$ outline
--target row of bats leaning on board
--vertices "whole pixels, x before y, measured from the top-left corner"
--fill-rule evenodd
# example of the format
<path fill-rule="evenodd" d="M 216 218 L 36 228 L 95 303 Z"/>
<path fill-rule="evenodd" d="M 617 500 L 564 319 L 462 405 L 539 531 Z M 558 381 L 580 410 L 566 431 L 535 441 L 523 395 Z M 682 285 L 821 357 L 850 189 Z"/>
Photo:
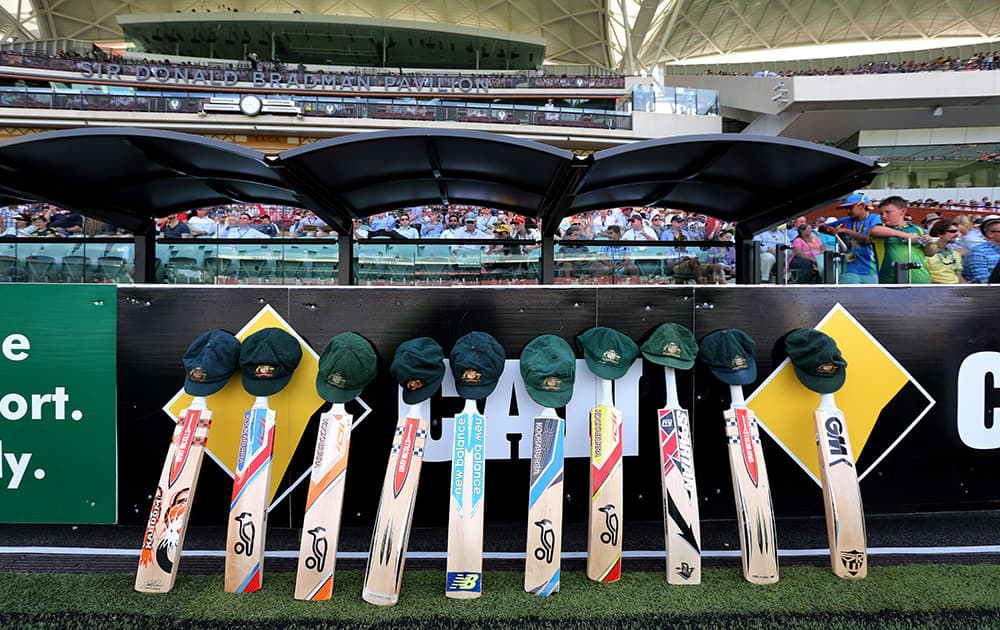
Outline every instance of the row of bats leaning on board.
<path fill-rule="evenodd" d="M 774 515 L 756 418 L 743 399 L 742 386 L 756 380 L 755 343 L 743 331 L 731 328 L 714 331 L 698 341 L 680 324 L 665 323 L 640 346 L 627 336 L 607 327 L 590 328 L 575 338 L 591 371 L 602 380 L 600 402 L 590 412 L 590 494 L 586 574 L 594 581 L 611 582 L 620 579 L 622 552 L 622 421 L 613 399 L 612 381 L 623 376 L 640 353 L 665 369 L 666 404 L 658 413 L 668 584 L 701 583 L 701 539 L 688 412 L 678 399 L 674 370 L 691 368 L 697 357 L 731 390 L 731 406 L 724 412 L 744 575 L 751 583 L 766 584 L 779 580 Z M 250 335 L 241 343 L 227 331 L 212 330 L 195 339 L 185 354 L 185 391 L 195 399 L 179 418 L 150 512 L 135 585 L 139 592 L 167 592 L 173 587 L 211 419 L 205 397 L 222 389 L 238 368 L 245 389 L 257 398 L 244 419 L 233 490 L 226 547 L 225 590 L 241 594 L 260 590 L 275 418 L 267 399 L 287 384 L 302 355 L 298 340 L 280 328 L 267 328 Z M 295 590 L 297 600 L 331 599 L 352 420 L 343 404 L 357 397 L 377 373 L 377 357 L 369 341 L 349 331 L 333 337 L 320 357 L 316 392 L 333 406 L 321 416 L 305 511 Z M 445 372 L 441 346 L 425 336 L 399 345 L 389 368 L 410 408 L 397 423 L 385 476 L 361 596 L 374 605 L 392 605 L 398 602 L 412 516 L 429 423 L 427 401 L 440 386 Z M 519 367 L 528 393 L 544 410 L 533 420 L 524 591 L 545 597 L 559 591 L 562 526 L 564 420 L 555 412 L 572 398 L 576 356 L 570 344 L 555 335 L 540 335 L 523 347 Z M 449 357 L 457 391 L 467 402 L 455 419 L 445 595 L 461 599 L 481 596 L 485 467 L 484 422 L 475 402 L 492 394 L 505 364 L 504 348 L 488 333 L 472 332 L 458 339 Z M 843 384 L 847 365 L 832 338 L 815 329 L 798 329 L 785 336 L 785 348 L 802 385 L 822 395 L 815 419 L 832 569 L 841 578 L 863 578 L 867 573 L 865 526 L 854 458 L 842 412 L 835 406 L 834 393 Z"/>

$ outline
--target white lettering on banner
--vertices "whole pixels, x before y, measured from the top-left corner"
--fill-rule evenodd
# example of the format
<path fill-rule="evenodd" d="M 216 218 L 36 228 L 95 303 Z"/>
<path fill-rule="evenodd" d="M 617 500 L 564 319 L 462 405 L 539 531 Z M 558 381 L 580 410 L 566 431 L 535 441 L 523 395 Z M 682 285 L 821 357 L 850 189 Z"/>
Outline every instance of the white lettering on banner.
<path fill-rule="evenodd" d="M 21 361 L 29 357 L 28 352 L 30 349 L 30 343 L 26 335 L 15 333 L 5 337 L 2 343 L 2 354 L 4 358 L 10 361 Z"/>
<path fill-rule="evenodd" d="M 986 374 L 992 374 L 995 388 L 1000 384 L 1000 352 L 977 352 L 965 358 L 959 368 L 957 390 L 957 425 L 959 436 L 963 443 L 971 448 L 984 450 L 1000 448 L 1000 407 L 987 408 Z M 988 423 L 986 419 L 988 412 L 992 415 L 992 421 Z"/>
<path fill-rule="evenodd" d="M 3 452 L 3 442 L 0 440 L 0 453 L 3 457 L 0 463 L 0 480 L 4 477 L 4 463 L 10 468 L 11 474 L 10 480 L 7 484 L 7 489 L 14 490 L 18 489 L 32 457 L 32 453 L 23 453 L 19 455 L 14 453 Z M 35 477 L 41 479 L 44 475 L 44 471 L 35 471 Z"/>
<path fill-rule="evenodd" d="M 506 360 L 504 371 L 494 392 L 488 397 L 484 414 L 486 419 L 485 426 L 486 459 L 510 459 L 510 447 L 509 434 L 520 434 L 518 445 L 518 458 L 531 459 L 531 422 L 544 409 L 530 398 L 521 378 L 518 360 Z M 584 360 L 577 360 L 573 395 L 566 409 L 566 435 L 564 449 L 565 457 L 589 458 L 590 451 L 588 427 L 590 409 L 600 402 L 601 389 L 600 380 L 588 369 Z M 638 454 L 638 391 L 639 379 L 642 374 L 642 360 L 635 362 L 624 377 L 615 381 L 615 404 L 622 414 L 623 438 L 623 455 L 633 456 Z M 451 461 L 454 436 L 454 420 L 449 416 L 442 423 L 441 436 L 436 440 L 428 436 L 425 448 L 424 461 Z M 458 397 L 447 359 L 441 392 L 444 397 Z M 516 397 L 518 416 L 509 416 L 512 395 Z M 398 396 L 398 415 L 405 414 L 407 407 Z"/>
<path fill-rule="evenodd" d="M 30 394 L 30 419 L 42 421 L 46 403 L 52 405 L 54 411 L 53 420 L 66 420 L 66 403 L 70 401 L 64 387 L 55 387 L 53 394 Z M 29 407 L 28 401 L 23 395 L 15 393 L 9 393 L 0 398 L 0 417 L 7 420 L 16 421 L 21 419 L 28 413 Z M 70 414 L 74 421 L 82 419 L 82 412 L 75 410 Z"/>

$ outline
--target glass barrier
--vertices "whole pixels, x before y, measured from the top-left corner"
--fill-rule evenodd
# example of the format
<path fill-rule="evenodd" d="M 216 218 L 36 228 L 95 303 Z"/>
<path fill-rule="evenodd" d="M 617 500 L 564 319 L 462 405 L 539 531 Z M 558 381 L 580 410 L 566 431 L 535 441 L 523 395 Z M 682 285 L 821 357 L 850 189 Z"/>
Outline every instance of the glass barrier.
<path fill-rule="evenodd" d="M 75 238 L 59 239 L 42 239 L 20 238 L 0 241 L 0 282 L 51 283 L 132 283 L 134 279 L 134 246 L 133 242 L 84 240 Z"/>
<path fill-rule="evenodd" d="M 541 283 L 541 243 L 536 241 L 505 240 L 500 242 L 490 239 L 412 242 L 372 239 L 354 243 L 351 273 L 355 284 L 373 286 L 512 285 Z M 188 239 L 156 242 L 153 276 L 155 282 L 170 284 L 234 284 L 335 285 L 339 283 L 339 245 L 334 239 L 303 239 L 284 241 L 196 241 Z M 564 240 L 555 242 L 553 276 L 556 284 L 626 284 L 659 285 L 681 283 L 733 283 L 735 251 L 730 246 L 694 245 L 679 247 L 660 242 L 635 245 L 628 241 Z M 0 239 L 0 282 L 95 283 L 135 283 L 134 242 L 108 239 L 20 239 Z"/>
<path fill-rule="evenodd" d="M 339 267 L 337 243 L 310 242 L 306 244 L 277 242 L 265 243 L 231 242 L 175 242 L 165 243 L 161 241 L 156 245 L 157 282 L 172 284 L 337 284 Z"/>

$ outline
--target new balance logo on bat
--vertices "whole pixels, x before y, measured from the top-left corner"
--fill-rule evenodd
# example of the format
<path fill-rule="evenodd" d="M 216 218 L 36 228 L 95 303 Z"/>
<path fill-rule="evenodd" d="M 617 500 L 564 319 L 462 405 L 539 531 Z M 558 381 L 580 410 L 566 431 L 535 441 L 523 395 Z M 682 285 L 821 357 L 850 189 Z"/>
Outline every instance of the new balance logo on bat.
<path fill-rule="evenodd" d="M 844 434 L 845 428 L 841 420 L 835 416 L 831 416 L 826 419 L 825 424 L 827 450 L 831 458 L 830 467 L 840 464 L 846 464 L 849 468 L 854 466 L 847 457 L 848 453 Z"/>
<path fill-rule="evenodd" d="M 449 572 L 447 576 L 447 590 L 452 591 L 481 592 L 481 573 L 471 572 Z"/>

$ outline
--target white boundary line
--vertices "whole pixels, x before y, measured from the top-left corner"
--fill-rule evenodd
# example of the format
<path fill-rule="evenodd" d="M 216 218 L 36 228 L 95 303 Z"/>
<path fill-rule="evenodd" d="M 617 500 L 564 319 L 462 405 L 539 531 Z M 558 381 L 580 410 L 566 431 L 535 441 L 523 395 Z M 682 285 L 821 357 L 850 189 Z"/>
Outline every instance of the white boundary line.
<path fill-rule="evenodd" d="M 134 549 L 25 546 L 26 547 L 0 546 L 0 555 L 56 555 L 137 557 L 141 551 Z M 973 545 L 969 546 L 903 547 L 874 547 L 868 549 L 869 555 L 939 556 L 948 554 L 965 555 L 1000 553 L 1000 545 Z M 829 548 L 779 550 L 778 555 L 784 557 L 808 557 L 829 555 Z M 665 558 L 663 550 L 633 550 L 623 552 L 623 558 L 644 559 Z M 225 550 L 184 550 L 181 557 L 225 558 Z M 483 552 L 484 559 L 505 560 L 522 560 L 526 555 L 522 552 Z M 446 559 L 447 555 L 445 551 L 409 551 L 406 556 L 413 559 Z M 702 551 L 703 558 L 737 558 L 742 554 L 739 550 Z M 266 551 L 265 558 L 298 558 L 298 550 Z M 368 559 L 368 552 L 337 552 L 337 558 L 343 559 L 364 560 Z M 562 557 L 572 559 L 582 559 L 587 557 L 586 552 L 563 552 Z"/>

